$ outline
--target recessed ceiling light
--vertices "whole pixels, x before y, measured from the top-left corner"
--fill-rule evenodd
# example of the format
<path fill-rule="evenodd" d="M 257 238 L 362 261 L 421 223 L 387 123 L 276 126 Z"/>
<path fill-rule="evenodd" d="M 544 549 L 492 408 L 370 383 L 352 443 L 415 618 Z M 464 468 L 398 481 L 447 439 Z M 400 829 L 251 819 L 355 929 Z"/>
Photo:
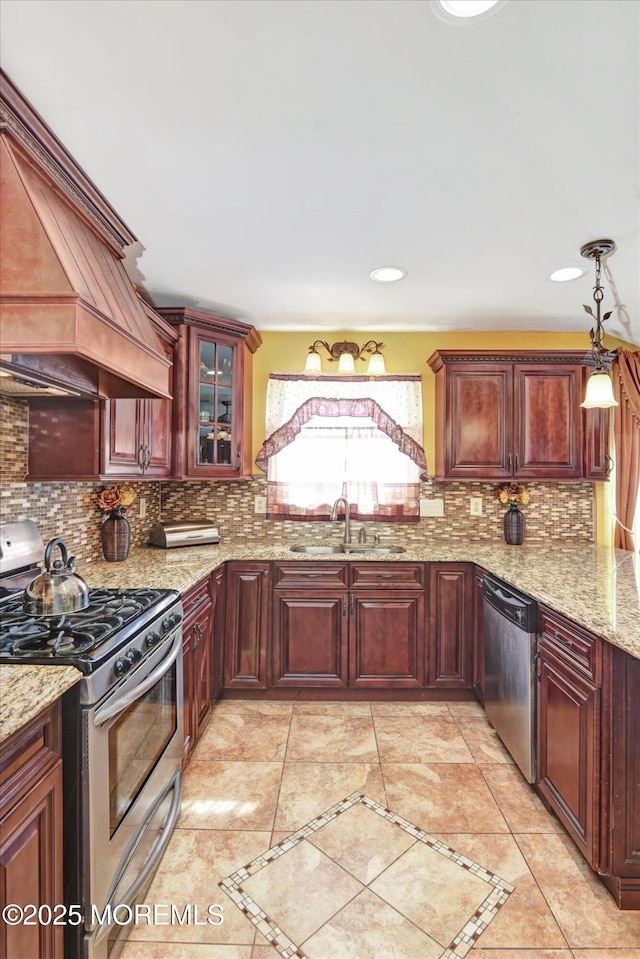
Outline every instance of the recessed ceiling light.
<path fill-rule="evenodd" d="M 587 270 L 582 268 L 570 266 L 572 267 L 567 267 L 561 268 L 553 272 L 549 277 L 550 280 L 556 282 L 564 282 L 576 279 L 586 274 Z"/>
<path fill-rule="evenodd" d="M 391 266 L 384 266 L 374 269 L 370 274 L 370 278 L 375 281 L 380 282 L 395 282 L 407 277 L 407 271 L 403 268 Z"/>
<path fill-rule="evenodd" d="M 436 16 L 445 22 L 457 24 L 475 22 L 486 19 L 494 15 L 507 4 L 507 0 L 429 0 L 429 5 Z"/>

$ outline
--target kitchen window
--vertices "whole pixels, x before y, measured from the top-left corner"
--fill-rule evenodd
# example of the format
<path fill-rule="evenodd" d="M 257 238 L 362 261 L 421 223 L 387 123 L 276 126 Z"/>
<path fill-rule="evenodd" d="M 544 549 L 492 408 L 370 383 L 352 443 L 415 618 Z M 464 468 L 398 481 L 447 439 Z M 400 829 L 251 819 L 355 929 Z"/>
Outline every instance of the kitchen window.
<path fill-rule="evenodd" d="M 422 397 L 420 376 L 302 376 L 298 374 L 271 374 L 267 401 L 267 438 L 255 462 L 267 472 L 267 517 L 284 519 L 326 519 L 336 498 L 343 496 L 352 504 L 351 517 L 360 519 L 411 522 L 419 520 L 420 478 L 426 474 L 426 463 L 422 446 Z"/>

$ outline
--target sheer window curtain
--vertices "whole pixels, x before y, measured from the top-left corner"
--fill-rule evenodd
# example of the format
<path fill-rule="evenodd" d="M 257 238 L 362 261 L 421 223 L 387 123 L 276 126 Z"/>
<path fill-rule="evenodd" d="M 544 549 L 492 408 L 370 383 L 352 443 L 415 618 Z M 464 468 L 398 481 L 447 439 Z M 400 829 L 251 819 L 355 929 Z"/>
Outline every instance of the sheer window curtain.
<path fill-rule="evenodd" d="M 628 550 L 638 549 L 638 543 L 634 545 L 633 528 L 639 493 L 640 479 L 640 352 L 620 349 L 613 365 L 614 395 L 620 406 L 614 408 L 614 424 L 616 520 L 613 546 Z"/>
<path fill-rule="evenodd" d="M 343 495 L 352 504 L 351 515 L 355 518 L 410 522 L 419 520 L 420 477 L 427 474 L 423 448 L 414 436 L 422 437 L 421 377 L 301 377 L 297 375 L 273 374 L 277 379 L 267 409 L 267 421 L 273 428 L 255 462 L 267 472 L 267 517 L 288 519 L 326 519 L 335 499 Z M 392 407 L 393 416 L 376 401 L 377 394 Z M 394 417 L 403 421 L 403 427 Z"/>

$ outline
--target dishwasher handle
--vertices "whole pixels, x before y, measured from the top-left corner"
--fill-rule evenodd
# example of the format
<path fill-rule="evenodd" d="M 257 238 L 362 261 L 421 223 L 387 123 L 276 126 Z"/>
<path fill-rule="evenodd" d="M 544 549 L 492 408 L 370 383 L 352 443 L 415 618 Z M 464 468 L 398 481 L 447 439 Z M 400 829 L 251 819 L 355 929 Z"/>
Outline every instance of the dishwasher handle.
<path fill-rule="evenodd" d="M 483 576 L 483 601 L 492 606 L 504 617 L 526 632 L 531 633 L 537 633 L 537 605 L 536 601 L 517 590 L 487 574 Z"/>

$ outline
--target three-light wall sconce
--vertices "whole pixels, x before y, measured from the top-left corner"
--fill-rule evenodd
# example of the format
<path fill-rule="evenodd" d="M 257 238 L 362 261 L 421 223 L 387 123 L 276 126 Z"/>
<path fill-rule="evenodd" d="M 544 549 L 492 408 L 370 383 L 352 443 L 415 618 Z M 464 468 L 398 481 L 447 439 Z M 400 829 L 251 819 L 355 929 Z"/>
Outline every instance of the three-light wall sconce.
<path fill-rule="evenodd" d="M 308 373 L 317 373 L 322 372 L 322 358 L 318 350 L 321 346 L 327 353 L 329 362 L 338 362 L 337 372 L 343 374 L 356 373 L 355 360 L 364 360 L 368 354 L 369 358 L 366 374 L 382 374 L 386 373 L 384 357 L 380 351 L 384 347 L 384 343 L 369 340 L 360 347 L 354 342 L 346 341 L 337 342 L 329 346 L 327 341 L 316 340 L 309 348 L 304 371 Z"/>

